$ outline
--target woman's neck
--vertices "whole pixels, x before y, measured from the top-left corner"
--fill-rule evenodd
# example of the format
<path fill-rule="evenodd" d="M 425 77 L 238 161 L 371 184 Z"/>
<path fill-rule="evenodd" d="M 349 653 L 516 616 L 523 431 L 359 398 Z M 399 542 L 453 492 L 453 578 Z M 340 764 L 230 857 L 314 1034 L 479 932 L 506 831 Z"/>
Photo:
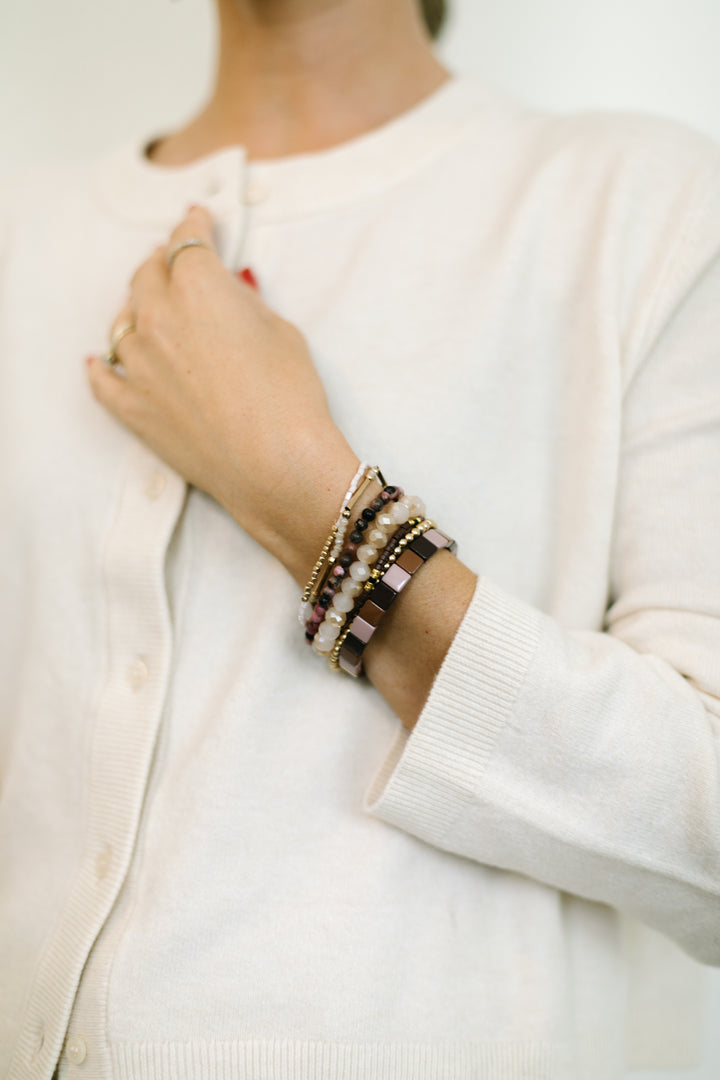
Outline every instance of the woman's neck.
<path fill-rule="evenodd" d="M 205 109 L 183 129 L 153 144 L 152 161 L 166 165 L 182 165 L 228 145 L 244 144 L 250 159 L 269 159 L 325 149 L 349 140 L 382 125 L 422 101 L 450 77 L 434 55 L 415 0 L 217 0 L 220 29 L 220 50 L 215 90 Z"/>

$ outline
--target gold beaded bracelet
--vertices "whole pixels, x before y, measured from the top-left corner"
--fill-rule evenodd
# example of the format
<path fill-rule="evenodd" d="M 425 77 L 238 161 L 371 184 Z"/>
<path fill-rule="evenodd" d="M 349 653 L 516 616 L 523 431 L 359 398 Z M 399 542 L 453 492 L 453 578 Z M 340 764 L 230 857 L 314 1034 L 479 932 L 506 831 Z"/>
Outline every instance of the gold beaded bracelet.
<path fill-rule="evenodd" d="M 385 480 L 379 466 L 365 466 L 362 474 L 359 469 L 344 499 L 341 514 L 334 524 L 314 566 L 301 598 L 301 606 L 309 603 L 314 604 L 324 585 L 337 559 L 347 523 L 355 508 L 370 484 L 375 480 L 385 486 Z M 342 533 L 338 545 L 338 534 Z M 337 548 L 337 554 L 332 554 Z"/>
<path fill-rule="evenodd" d="M 319 591 L 315 586 L 319 576 L 327 559 L 336 537 L 338 527 L 335 522 L 314 566 L 301 598 L 301 605 L 312 601 L 310 600 L 315 597 Z"/>

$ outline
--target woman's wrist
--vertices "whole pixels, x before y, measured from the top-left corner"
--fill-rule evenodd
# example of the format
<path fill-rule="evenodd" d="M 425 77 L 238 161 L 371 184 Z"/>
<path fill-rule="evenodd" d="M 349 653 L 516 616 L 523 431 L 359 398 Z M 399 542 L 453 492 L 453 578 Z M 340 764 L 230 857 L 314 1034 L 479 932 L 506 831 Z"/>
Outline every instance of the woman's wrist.
<path fill-rule="evenodd" d="M 287 529 L 277 555 L 301 588 L 306 584 L 318 557 L 342 508 L 349 481 L 357 471 L 361 461 L 346 443 L 346 450 L 341 451 L 332 459 L 317 468 L 312 485 L 308 485 L 303 503 L 302 514 L 296 530 Z M 369 502 L 380 492 L 382 485 L 378 480 L 372 479 L 366 485 L 363 492 L 363 505 Z"/>
<path fill-rule="evenodd" d="M 412 730 L 426 702 L 432 686 L 475 592 L 478 576 L 457 558 L 441 550 L 423 569 L 388 612 L 364 656 L 364 672 L 408 730 Z"/>
<path fill-rule="evenodd" d="M 297 454 L 262 503 L 261 515 L 255 523 L 248 522 L 243 507 L 234 506 L 231 496 L 222 500 L 223 505 L 239 524 L 253 535 L 288 571 L 301 588 L 305 585 L 320 552 L 337 518 L 350 480 L 361 462 L 337 428 L 309 448 L 299 449 Z M 373 498 L 382 486 L 372 480 L 365 491 L 368 500 Z"/>

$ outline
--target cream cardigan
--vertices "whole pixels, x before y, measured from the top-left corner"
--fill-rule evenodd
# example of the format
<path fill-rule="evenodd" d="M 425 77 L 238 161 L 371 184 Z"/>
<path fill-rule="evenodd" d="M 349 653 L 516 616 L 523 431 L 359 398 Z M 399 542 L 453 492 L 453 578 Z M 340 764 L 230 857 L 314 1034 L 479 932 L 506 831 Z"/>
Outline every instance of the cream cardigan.
<path fill-rule="evenodd" d="M 179 169 L 150 165 L 139 141 L 94 164 L 26 175 L 11 194 L 3 249 L 0 372 L 1 802 L 0 823 L 0 1075 L 11 1080 L 84 1077 L 94 1080 L 615 1080 L 629 1064 L 683 1064 L 698 1044 L 700 962 L 720 965 L 720 567 L 720 146 L 668 119 L 608 113 L 550 115 L 458 78 L 388 126 L 325 153 L 250 164 L 237 146 Z M 305 331 L 339 425 L 357 452 L 422 498 L 480 583 L 413 734 L 408 735 L 369 683 L 332 673 L 307 648 L 296 620 L 297 587 L 212 499 L 188 485 L 92 399 L 82 358 L 103 348 L 132 271 L 195 200 L 211 208 L 225 265 L 253 265 L 267 302 Z"/>

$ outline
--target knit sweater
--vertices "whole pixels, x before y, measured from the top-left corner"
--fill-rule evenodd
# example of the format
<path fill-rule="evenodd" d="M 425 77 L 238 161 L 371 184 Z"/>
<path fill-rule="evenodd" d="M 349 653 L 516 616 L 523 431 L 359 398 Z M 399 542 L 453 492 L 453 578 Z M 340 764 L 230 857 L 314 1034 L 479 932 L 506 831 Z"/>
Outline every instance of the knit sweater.
<path fill-rule="evenodd" d="M 393 122 L 331 150 L 273 161 L 252 161 L 235 145 L 181 168 L 152 165 L 140 139 L 94 163 L 26 174 L 8 198 L 3 248 L 0 368 L 0 717 L 0 1075 L 19 1080 L 71 1080 L 615 1080 L 630 1065 L 685 1064 L 697 1048 L 702 964 L 720 964 L 720 571 L 720 147 L 682 124 L 646 115 L 536 110 L 467 78 L 456 78 Z M 296 619 L 298 587 L 213 499 L 185 482 L 91 396 L 83 356 L 103 349 L 133 271 L 195 201 L 212 210 L 224 264 L 254 267 L 266 302 L 305 332 L 338 425 L 358 454 L 418 496 L 479 578 L 476 590 L 414 730 L 409 734 L 371 684 L 332 671 L 308 648 Z"/>

